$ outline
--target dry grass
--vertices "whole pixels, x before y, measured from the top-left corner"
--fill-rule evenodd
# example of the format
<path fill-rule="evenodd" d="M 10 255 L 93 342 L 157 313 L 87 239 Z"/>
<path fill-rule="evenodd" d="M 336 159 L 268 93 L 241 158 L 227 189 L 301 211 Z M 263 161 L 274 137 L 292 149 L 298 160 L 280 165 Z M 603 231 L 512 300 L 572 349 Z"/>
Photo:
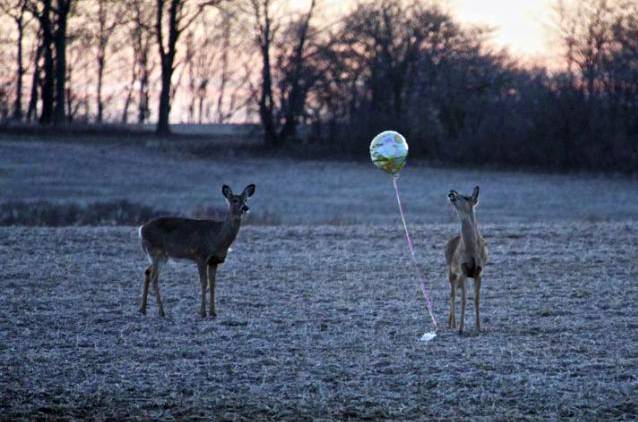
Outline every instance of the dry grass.
<path fill-rule="evenodd" d="M 260 220 L 284 224 L 395 224 L 398 218 L 390 178 L 367 162 L 367 151 L 362 151 L 362 162 L 299 161 L 276 158 L 247 158 L 223 156 L 200 159 L 179 155 L 176 145 L 167 152 L 155 146 L 90 145 L 0 140 L 0 201 L 69 203 L 81 206 L 125 200 L 133 204 L 190 216 L 195 209 L 225 208 L 220 186 L 225 183 L 238 190 L 250 183 L 257 183 L 257 192 L 251 199 L 251 209 Z M 449 209 L 446 195 L 450 188 L 469 193 L 475 184 L 481 184 L 480 221 L 485 223 L 565 221 L 624 221 L 638 219 L 637 181 L 613 176 L 571 175 L 554 175 L 456 169 L 435 169 L 411 160 L 403 171 L 399 183 L 410 223 L 435 223 L 456 222 L 456 217 Z"/>
<path fill-rule="evenodd" d="M 479 215 L 491 254 L 482 289 L 483 334 L 473 334 L 473 301 L 468 302 L 467 336 L 443 329 L 429 345 L 417 341 L 428 325 L 422 298 L 410 265 L 388 176 L 363 163 L 305 161 L 212 154 L 200 160 L 164 142 L 128 147 L 122 142 L 76 139 L 73 144 L 0 138 L 0 221 L 13 225 L 134 224 L 162 210 L 183 215 L 221 217 L 221 183 L 228 183 L 237 190 L 254 181 L 258 190 L 250 204 L 253 211 L 218 276 L 218 319 L 198 318 L 199 289 L 195 267 L 183 264 L 164 268 L 160 282 L 168 318 L 160 320 L 151 294 L 148 317 L 137 313 L 145 262 L 133 227 L 0 227 L 0 419 L 34 419 L 327 420 L 340 419 L 437 420 L 638 420 L 638 317 L 634 309 L 638 300 L 638 205 L 635 180 L 610 176 L 536 174 L 431 168 L 411 161 L 403 172 L 400 185 L 419 255 L 433 288 L 434 309 L 441 325 L 446 325 L 448 289 L 441 246 L 459 229 L 444 197 L 451 187 L 467 192 L 476 183 L 483 187 Z M 191 139 L 190 152 L 200 147 Z"/>
<path fill-rule="evenodd" d="M 78 226 L 138 226 L 154 218 L 161 216 L 175 215 L 171 212 L 155 210 L 150 207 L 130 202 L 126 200 L 115 200 L 107 202 L 101 202 L 86 204 L 79 204 L 72 202 L 53 203 L 48 201 L 27 202 L 23 201 L 13 201 L 0 203 L 0 226 L 34 226 L 55 227 Z M 276 225 L 281 224 L 280 218 L 272 213 L 256 211 L 250 213 L 250 218 L 245 218 L 244 225 Z M 200 206 L 187 215 L 195 218 L 214 219 L 222 221 L 226 216 L 226 209 L 213 207 Z"/>
<path fill-rule="evenodd" d="M 443 329 L 429 345 L 416 341 L 427 327 L 423 302 L 409 264 L 399 226 L 245 227 L 218 277 L 218 319 L 204 321 L 197 316 L 198 298 L 196 269 L 187 265 L 167 266 L 160 279 L 168 319 L 159 319 L 152 296 L 146 318 L 137 312 L 144 262 L 134 231 L 128 228 L 0 228 L 0 418 L 5 419 L 123 419 L 308 420 L 313 419 L 478 420 L 635 420 L 638 416 L 638 317 L 634 309 L 638 299 L 638 226 L 634 223 L 516 224 L 485 225 L 484 230 L 493 258 L 486 271 L 482 296 L 483 333 L 462 335 Z M 445 323 L 447 288 L 441 246 L 457 225 L 414 226 L 419 256 L 433 285 L 435 312 L 441 323 Z M 468 301 L 468 327 L 473 327 L 473 301 Z"/>

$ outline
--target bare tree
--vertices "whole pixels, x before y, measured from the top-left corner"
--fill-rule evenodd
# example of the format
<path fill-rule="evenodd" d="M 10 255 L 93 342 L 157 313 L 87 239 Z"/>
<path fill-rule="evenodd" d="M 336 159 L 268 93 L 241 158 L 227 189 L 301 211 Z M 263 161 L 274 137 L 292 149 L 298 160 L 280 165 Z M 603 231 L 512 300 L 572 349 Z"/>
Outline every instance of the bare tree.
<path fill-rule="evenodd" d="M 614 96 L 618 107 L 627 114 L 626 120 L 632 123 L 638 133 L 638 3 L 631 1 L 623 5 L 622 9 L 625 13 L 617 16 L 613 26 L 614 38 L 616 45 L 609 63 L 609 70 L 611 83 L 609 89 Z"/>
<path fill-rule="evenodd" d="M 133 100 L 133 95 L 136 79 L 137 81 L 138 65 L 137 67 L 138 62 L 135 59 L 131 61 L 130 67 L 131 77 L 125 89 L 126 95 L 122 109 L 121 118 L 121 123 L 124 124 L 128 123 L 129 111 L 130 106 Z"/>
<path fill-rule="evenodd" d="M 262 62 L 258 104 L 260 121 L 264 131 L 265 143 L 271 146 L 276 146 L 278 142 L 274 119 L 274 101 L 272 85 L 271 49 L 275 35 L 278 29 L 278 25 L 273 23 L 271 14 L 272 0 L 250 0 L 254 19 L 254 24 L 256 33 L 255 40 L 259 49 Z"/>
<path fill-rule="evenodd" d="M 67 120 L 70 122 L 77 121 L 88 123 L 95 117 L 91 113 L 91 104 L 94 98 L 90 89 L 95 81 L 95 63 L 92 55 L 86 53 L 92 51 L 95 46 L 95 37 L 91 25 L 82 20 L 74 20 L 78 23 L 69 28 L 67 52 L 68 62 L 66 70 L 66 82 L 65 93 Z"/>
<path fill-rule="evenodd" d="M 155 31 L 160 59 L 161 71 L 161 88 L 158 109 L 157 133 L 162 134 L 170 133 L 169 121 L 172 84 L 172 78 L 176 65 L 177 44 L 180 36 L 194 21 L 206 6 L 217 6 L 224 0 L 211 0 L 198 2 L 183 0 L 156 0 L 156 12 Z"/>
<path fill-rule="evenodd" d="M 151 0 L 133 0 L 129 2 L 130 7 L 129 18 L 129 36 L 131 41 L 133 53 L 133 76 L 137 82 L 137 123 L 142 124 L 150 117 L 150 78 L 153 68 L 153 62 L 150 58 L 149 53 L 154 36 L 153 28 L 154 26 Z M 131 89 L 135 84 L 131 83 Z"/>
<path fill-rule="evenodd" d="M 309 76 L 305 67 L 306 61 L 306 50 L 310 28 L 310 24 L 316 5 L 316 1 L 312 0 L 307 12 L 297 20 L 292 21 L 288 27 L 282 29 L 280 23 L 275 21 L 273 14 L 274 2 L 270 0 L 250 0 L 255 30 L 255 41 L 261 55 L 261 76 L 257 92 L 259 116 L 264 132 L 264 140 L 267 145 L 277 147 L 295 134 L 299 116 L 304 112 L 308 86 L 304 86 L 303 79 Z M 271 52 L 274 49 L 280 52 L 277 60 L 277 68 L 282 70 L 280 77 L 276 81 L 273 69 Z M 277 41 L 278 32 L 282 34 L 281 39 Z M 276 84 L 279 89 L 276 94 L 275 90 Z"/>
<path fill-rule="evenodd" d="M 282 126 L 277 137 L 284 141 L 296 135 L 297 126 L 305 111 L 306 100 L 308 92 L 315 82 L 315 76 L 307 64 L 307 49 L 310 27 L 310 23 L 316 3 L 312 0 L 307 14 L 298 21 L 292 23 L 288 31 L 285 44 L 279 46 L 278 50 L 285 53 L 279 55 L 285 59 L 280 61 L 280 66 L 285 72 L 279 84 L 280 90 L 281 116 Z M 293 46 L 289 54 L 285 54 L 287 45 Z"/>
<path fill-rule="evenodd" d="M 246 57 L 244 39 L 238 32 L 239 26 L 233 25 L 237 18 L 233 10 L 226 8 L 218 8 L 213 13 L 203 12 L 186 35 L 185 42 L 186 49 L 183 61 L 187 76 L 187 84 L 189 100 L 186 110 L 189 121 L 202 123 L 206 120 L 222 123 L 233 117 L 245 104 L 249 99 L 241 93 L 245 89 L 248 75 L 240 71 L 242 62 Z"/>
<path fill-rule="evenodd" d="M 210 48 L 211 37 L 206 33 L 203 41 L 195 47 L 195 36 L 194 31 L 190 31 L 186 36 L 186 52 L 184 60 L 188 73 L 188 86 L 190 98 L 190 102 L 188 108 L 188 118 L 191 123 L 196 121 L 196 109 L 199 113 L 198 123 L 202 124 L 202 113 L 208 86 L 210 79 L 212 66 L 215 56 L 215 50 Z"/>
<path fill-rule="evenodd" d="M 65 109 L 65 96 L 66 92 L 65 88 L 67 79 L 66 70 L 67 65 L 66 60 L 67 36 L 67 30 L 69 15 L 75 0 L 57 0 L 54 8 L 56 19 L 56 26 L 54 34 L 54 42 L 56 55 L 55 60 L 55 103 L 54 122 L 58 125 L 63 124 L 66 118 Z"/>
<path fill-rule="evenodd" d="M 17 31 L 17 38 L 16 42 L 17 46 L 16 89 L 13 116 L 15 120 L 22 120 L 23 115 L 22 106 L 23 80 L 25 72 L 25 68 L 23 60 L 23 46 L 26 21 L 26 14 L 28 10 L 28 0 L 2 0 L 0 3 L 0 11 L 2 11 L 14 21 Z"/>
<path fill-rule="evenodd" d="M 120 1 L 112 0 L 96 0 L 89 5 L 90 9 L 86 12 L 88 18 L 86 24 L 91 28 L 90 32 L 94 35 L 94 41 L 96 52 L 95 58 L 96 62 L 96 111 L 95 122 L 102 123 L 104 116 L 104 105 L 103 94 L 104 76 L 107 63 L 107 52 L 112 38 L 118 26 L 122 24 L 124 15 L 124 8 Z"/>
<path fill-rule="evenodd" d="M 228 116 L 224 114 L 223 103 L 229 79 L 229 53 L 231 38 L 231 16 L 224 14 L 222 22 L 221 47 L 219 86 L 216 108 L 217 114 L 217 123 L 223 123 Z M 199 110 L 200 122 L 201 124 L 203 98 L 200 96 Z M 234 104 L 234 98 L 231 98 L 231 111 Z"/>
<path fill-rule="evenodd" d="M 248 61 L 244 60 L 241 66 L 242 61 L 238 52 L 244 48 L 241 42 L 238 44 L 231 43 L 231 36 L 230 19 L 225 19 L 222 27 L 221 54 L 217 79 L 220 82 L 216 88 L 217 96 L 213 120 L 217 123 L 224 123 L 231 119 L 241 110 L 245 110 L 249 103 L 253 101 L 251 97 L 246 94 L 252 71 L 252 67 L 248 66 L 252 56 L 248 56 Z M 231 68 L 231 59 L 233 63 Z M 232 60 L 230 55 L 232 53 Z"/>
<path fill-rule="evenodd" d="M 214 88 L 216 95 L 214 110 L 206 113 L 209 119 L 217 123 L 224 123 L 235 116 L 240 110 L 244 110 L 252 99 L 249 95 L 246 95 L 248 85 L 252 72 L 252 67 L 247 65 L 252 62 L 252 55 L 247 47 L 245 38 L 237 31 L 242 31 L 242 25 L 234 25 L 240 18 L 235 10 L 219 8 L 220 29 L 215 41 L 219 55 L 216 68 L 217 73 L 214 79 L 219 82 Z"/>
<path fill-rule="evenodd" d="M 569 70 L 573 73 L 572 67 L 576 66 L 579 76 L 583 78 L 588 96 L 593 95 L 597 89 L 602 87 L 605 62 L 608 61 L 613 40 L 613 26 L 615 18 L 614 8 L 608 0 L 585 0 L 574 3 L 559 0 L 556 5 L 558 27 L 565 49 L 565 57 Z"/>
<path fill-rule="evenodd" d="M 33 63 L 33 68 L 31 82 L 30 95 L 26 117 L 27 121 L 31 122 L 37 119 L 37 107 L 39 99 L 39 89 L 42 82 L 41 79 L 41 73 L 40 62 L 43 52 L 43 47 L 41 41 L 41 36 L 36 36 L 35 46 L 31 55 L 32 56 L 31 63 Z"/>
<path fill-rule="evenodd" d="M 30 0 L 29 5 L 29 9 L 39 22 L 42 54 L 43 56 L 43 77 L 41 91 L 42 110 L 39 120 L 41 124 L 50 124 L 53 120 L 54 98 L 54 90 L 55 84 L 54 73 L 53 44 L 53 35 L 52 8 L 53 10 L 52 0 Z"/>
<path fill-rule="evenodd" d="M 39 23 L 44 59 L 44 79 L 42 89 L 42 110 L 40 122 L 44 124 L 54 123 L 63 125 L 65 118 L 66 52 L 67 42 L 67 28 L 69 15 L 75 0 L 52 0 L 29 0 L 27 8 L 37 19 Z M 52 52 L 55 47 L 55 58 Z"/>

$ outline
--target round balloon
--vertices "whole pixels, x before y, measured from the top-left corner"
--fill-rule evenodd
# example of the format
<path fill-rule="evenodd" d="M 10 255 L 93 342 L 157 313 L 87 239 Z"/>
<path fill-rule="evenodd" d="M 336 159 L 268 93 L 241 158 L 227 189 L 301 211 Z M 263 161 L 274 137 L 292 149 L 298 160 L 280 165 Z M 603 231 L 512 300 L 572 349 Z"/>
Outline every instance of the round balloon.
<path fill-rule="evenodd" d="M 372 162 L 379 168 L 391 174 L 396 174 L 405 166 L 408 152 L 408 145 L 404 137 L 396 131 L 385 131 L 375 136 L 370 145 L 370 154 Z"/>

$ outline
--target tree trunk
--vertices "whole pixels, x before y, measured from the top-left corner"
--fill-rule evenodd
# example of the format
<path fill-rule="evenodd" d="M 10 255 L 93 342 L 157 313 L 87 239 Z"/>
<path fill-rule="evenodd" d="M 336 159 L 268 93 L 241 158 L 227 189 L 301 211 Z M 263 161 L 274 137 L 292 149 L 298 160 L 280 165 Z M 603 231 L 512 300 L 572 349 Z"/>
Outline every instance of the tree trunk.
<path fill-rule="evenodd" d="M 35 64 L 33 73 L 32 77 L 31 88 L 29 103 L 26 116 L 27 121 L 29 122 L 33 121 L 36 117 L 37 113 L 38 91 L 38 87 L 41 83 L 39 75 L 40 71 L 39 65 L 37 63 L 41 55 L 39 53 L 39 48 L 36 57 Z"/>
<path fill-rule="evenodd" d="M 306 81 L 303 87 L 301 83 L 302 72 L 304 72 L 304 55 L 310 23 L 316 2 L 312 0 L 309 11 L 304 20 L 299 33 L 299 38 L 295 50 L 293 58 L 293 68 L 291 86 L 288 97 L 287 106 L 284 115 L 284 123 L 279 134 L 279 138 L 283 141 L 296 136 L 296 130 L 299 122 L 299 118 L 304 114 L 308 87 Z"/>
<path fill-rule="evenodd" d="M 156 129 L 156 133 L 165 135 L 170 133 L 169 117 L 170 116 L 171 82 L 172 76 L 174 69 L 174 60 L 176 52 L 176 45 L 181 31 L 179 27 L 178 16 L 179 11 L 183 5 L 181 0 L 170 0 L 169 10 L 168 29 L 168 38 L 166 48 L 164 45 L 163 22 L 163 12 L 164 0 L 157 0 L 156 34 L 161 64 L 161 88 L 160 99 L 158 109 L 158 121 Z"/>
<path fill-rule="evenodd" d="M 17 64 L 16 87 L 16 94 L 13 117 L 16 121 L 21 121 L 23 116 L 22 105 L 23 78 L 25 71 L 23 61 L 23 47 L 24 25 L 24 8 L 16 20 L 18 29 L 17 52 Z"/>
<path fill-rule="evenodd" d="M 163 63 L 162 66 L 161 90 L 158 113 L 158 121 L 156 131 L 159 134 L 170 134 L 169 116 L 170 114 L 170 94 L 172 71 L 172 65 L 168 65 L 167 63 Z"/>
<path fill-rule="evenodd" d="M 100 51 L 98 52 L 97 65 L 97 97 L 96 101 L 97 108 L 96 123 L 103 123 L 103 107 L 102 94 L 103 78 L 105 63 L 104 53 L 102 50 L 102 46 L 100 46 Z"/>
<path fill-rule="evenodd" d="M 141 53 L 144 54 L 144 58 L 141 64 L 141 77 L 139 87 L 138 122 L 139 124 L 143 124 L 146 120 L 149 114 L 149 99 L 148 84 L 149 78 L 148 61 L 145 53 Z"/>
<path fill-rule="evenodd" d="M 224 28 L 222 43 L 221 70 L 220 75 L 219 92 L 217 102 L 217 119 L 218 123 L 224 123 L 225 117 L 223 99 L 224 101 L 226 87 L 228 80 L 229 55 L 231 31 L 230 19 L 225 19 L 223 24 Z M 201 120 L 201 113 L 202 105 L 200 99 L 200 122 Z"/>
<path fill-rule="evenodd" d="M 112 26 L 108 26 L 108 15 L 106 1 L 104 0 L 99 0 L 97 3 L 98 8 L 97 15 L 98 24 L 97 45 L 97 55 L 96 59 L 97 65 L 96 107 L 97 110 L 96 121 L 99 124 L 103 122 L 103 118 L 104 104 L 102 98 L 102 92 L 104 75 L 106 58 L 106 52 L 110 37 L 115 27 L 115 21 Z"/>
<path fill-rule="evenodd" d="M 262 71 L 262 81 L 261 94 L 259 104 L 260 119 L 264 130 L 264 140 L 266 144 L 272 147 L 278 146 L 278 142 L 277 135 L 273 119 L 273 110 L 274 106 L 273 102 L 272 81 L 270 59 L 270 23 L 269 18 L 267 15 L 264 29 L 263 38 L 261 47 L 263 64 Z"/>
<path fill-rule="evenodd" d="M 71 79 L 72 81 L 72 66 L 68 66 L 67 69 L 66 76 L 65 80 L 68 79 L 68 83 L 66 83 L 65 94 L 66 102 L 67 118 L 69 123 L 71 123 L 75 116 L 75 111 L 73 107 L 73 102 L 74 98 L 73 97 Z"/>
<path fill-rule="evenodd" d="M 148 56 L 149 46 L 152 36 L 151 30 L 147 25 L 146 15 L 144 11 L 145 4 L 140 0 L 130 2 L 134 9 L 134 26 L 130 34 L 134 52 L 134 58 L 138 69 L 135 75 L 138 84 L 137 101 L 137 120 L 138 124 L 143 124 L 149 115 L 148 102 L 149 97 L 148 92 L 149 69 Z"/>
<path fill-rule="evenodd" d="M 132 67 L 132 71 L 130 84 L 127 88 L 127 95 L 125 100 L 121 117 L 121 124 L 127 124 L 128 120 L 129 109 L 132 99 L 134 87 L 137 76 L 137 61 L 134 60 Z"/>
<path fill-rule="evenodd" d="M 203 111 L 204 97 L 202 94 L 199 98 L 198 103 L 198 123 L 201 125 L 203 122 Z"/>
<path fill-rule="evenodd" d="M 40 119 L 40 124 L 48 124 L 52 123 L 53 115 L 54 93 L 54 65 L 52 47 L 53 39 L 51 17 L 51 0 L 43 0 L 43 11 L 39 18 L 42 31 L 42 45 L 44 57 L 44 77 L 41 94 L 42 100 L 42 109 Z"/>
<path fill-rule="evenodd" d="M 39 63 L 42 56 L 42 45 L 38 44 L 36 48 L 35 55 L 33 63 L 34 68 L 32 76 L 30 95 L 29 103 L 27 110 L 26 119 L 30 122 L 36 119 L 37 113 L 38 93 L 38 89 L 41 83 L 40 72 L 40 68 Z"/>
<path fill-rule="evenodd" d="M 57 21 L 57 27 L 55 35 L 55 48 L 56 52 L 55 71 L 55 111 L 54 120 L 56 125 L 62 125 L 65 121 L 65 94 L 66 72 L 66 34 L 68 14 L 71 0 L 58 0 Z"/>

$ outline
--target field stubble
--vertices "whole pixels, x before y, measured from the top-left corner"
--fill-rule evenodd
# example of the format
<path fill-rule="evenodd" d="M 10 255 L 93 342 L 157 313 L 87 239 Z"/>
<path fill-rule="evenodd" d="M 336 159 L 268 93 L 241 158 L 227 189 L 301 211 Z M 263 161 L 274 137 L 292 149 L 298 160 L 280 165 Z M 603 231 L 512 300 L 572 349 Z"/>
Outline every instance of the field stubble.
<path fill-rule="evenodd" d="M 492 257 L 486 272 L 482 292 L 483 333 L 473 334 L 473 301 L 468 301 L 467 335 L 461 336 L 443 327 L 434 341 L 424 345 L 417 339 L 429 326 L 416 280 L 410 268 L 400 226 L 339 226 L 245 227 L 218 276 L 218 319 L 201 319 L 197 314 L 199 288 L 195 267 L 183 264 L 165 266 L 160 281 L 168 318 L 159 319 L 152 294 L 146 318 L 138 313 L 144 260 L 133 228 L 0 228 L 0 285 L 0 388 L 2 417 L 187 418 L 234 420 L 342 418 L 347 419 L 444 419 L 481 418 L 504 421 L 519 418 L 630 419 L 638 417 L 636 399 L 638 376 L 638 318 L 633 310 L 638 299 L 638 228 L 632 223 L 513 224 L 484 226 Z M 435 312 L 442 327 L 446 325 L 448 287 L 441 248 L 446 238 L 457 231 L 456 225 L 434 224 L 413 227 L 419 256 L 432 287 Z"/>
<path fill-rule="evenodd" d="M 162 145 L 127 146 L 122 143 L 73 144 L 5 139 L 0 141 L 1 212 L 15 224 L 38 220 L 45 224 L 118 224 L 160 211 L 190 215 L 215 213 L 223 207 L 222 182 L 238 190 L 249 183 L 257 183 L 252 224 L 243 227 L 231 254 L 218 273 L 218 319 L 199 318 L 199 287 L 195 267 L 183 264 L 164 267 L 160 284 L 168 317 L 160 320 L 152 294 L 146 318 L 137 312 L 145 262 L 134 227 L 0 227 L 0 419 L 133 418 L 244 420 L 364 419 L 483 420 L 544 419 L 605 420 L 638 418 L 638 317 L 634 309 L 638 300 L 638 204 L 635 180 L 607 176 L 538 174 L 458 169 L 437 169 L 410 161 L 399 182 L 420 261 L 432 286 L 435 313 L 442 328 L 435 340 L 425 345 L 417 340 L 429 326 L 417 280 L 411 268 L 389 179 L 369 164 L 223 156 L 202 159 L 176 154 L 176 144 L 164 152 Z M 448 288 L 443 255 L 444 242 L 458 231 L 457 219 L 445 202 L 448 188 L 468 193 L 476 183 L 482 186 L 478 216 L 492 256 L 482 286 L 482 334 L 475 335 L 471 289 L 464 337 L 446 329 Z"/>

